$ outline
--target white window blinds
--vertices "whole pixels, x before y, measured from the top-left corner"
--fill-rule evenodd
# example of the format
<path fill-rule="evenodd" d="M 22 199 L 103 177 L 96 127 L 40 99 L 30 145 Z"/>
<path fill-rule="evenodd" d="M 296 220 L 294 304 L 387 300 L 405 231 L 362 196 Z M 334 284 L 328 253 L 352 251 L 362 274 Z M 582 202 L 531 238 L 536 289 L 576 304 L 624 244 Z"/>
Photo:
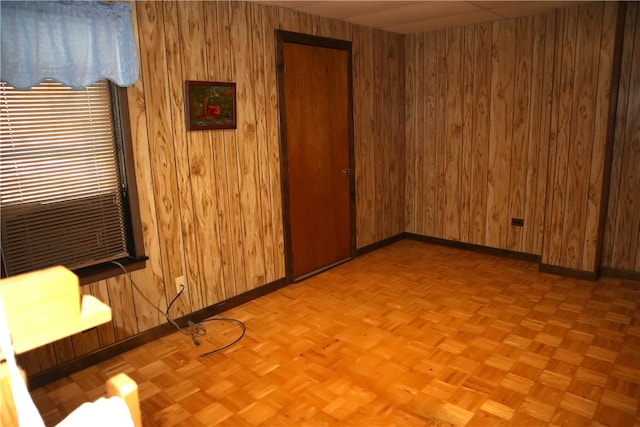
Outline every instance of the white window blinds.
<path fill-rule="evenodd" d="M 106 79 L 83 89 L 71 89 L 53 81 L 46 81 L 30 90 L 17 90 L 0 81 L 0 213 L 3 266 L 8 276 L 52 265 L 61 264 L 73 269 L 127 256 L 127 241 L 123 208 L 117 139 L 114 129 L 110 87 Z"/>

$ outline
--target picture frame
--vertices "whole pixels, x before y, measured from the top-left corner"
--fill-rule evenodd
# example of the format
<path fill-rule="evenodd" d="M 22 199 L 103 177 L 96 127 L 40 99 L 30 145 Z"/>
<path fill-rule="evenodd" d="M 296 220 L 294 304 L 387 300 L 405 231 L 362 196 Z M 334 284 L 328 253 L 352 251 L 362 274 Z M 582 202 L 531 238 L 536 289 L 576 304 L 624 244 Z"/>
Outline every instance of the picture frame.
<path fill-rule="evenodd" d="M 235 129 L 237 127 L 236 110 L 236 84 L 232 82 L 188 81 L 185 81 L 185 109 L 187 130 Z"/>

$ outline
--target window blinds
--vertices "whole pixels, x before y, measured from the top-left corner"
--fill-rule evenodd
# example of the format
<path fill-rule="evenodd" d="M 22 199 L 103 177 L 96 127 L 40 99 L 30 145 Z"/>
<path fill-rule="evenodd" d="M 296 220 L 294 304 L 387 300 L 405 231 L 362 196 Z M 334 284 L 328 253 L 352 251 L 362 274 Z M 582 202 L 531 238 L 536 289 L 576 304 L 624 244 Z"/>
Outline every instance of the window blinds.
<path fill-rule="evenodd" d="M 122 201 L 118 151 L 113 121 L 110 87 L 106 79 L 83 89 L 71 89 L 52 81 L 46 81 L 29 90 L 18 90 L 0 82 L 0 192 L 2 259 L 6 274 L 11 275 L 59 264 L 74 269 L 126 256 L 128 251 Z"/>

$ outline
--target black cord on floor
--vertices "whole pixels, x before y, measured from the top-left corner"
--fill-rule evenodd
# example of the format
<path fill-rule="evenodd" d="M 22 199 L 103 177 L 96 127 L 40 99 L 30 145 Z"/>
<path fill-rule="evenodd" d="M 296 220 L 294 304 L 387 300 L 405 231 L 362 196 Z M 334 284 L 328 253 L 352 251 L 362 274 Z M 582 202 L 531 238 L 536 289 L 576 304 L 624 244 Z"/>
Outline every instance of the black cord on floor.
<path fill-rule="evenodd" d="M 242 330 L 240 336 L 230 343 L 226 345 L 199 355 L 204 358 L 209 355 L 223 351 L 239 342 L 244 337 L 246 330 L 246 325 L 238 319 L 217 317 L 206 319 L 198 323 L 188 321 L 189 330 L 181 327 L 170 317 L 169 312 L 171 307 L 184 291 L 184 285 L 181 285 L 181 289 L 169 303 L 165 312 L 159 308 L 144 294 L 136 284 L 131 276 L 130 272 L 120 263 L 116 261 L 110 261 L 114 264 L 121 268 L 127 277 L 133 288 L 141 295 L 144 300 L 165 317 L 167 321 L 183 334 L 191 336 L 193 342 L 195 346 L 199 346 L 201 342 L 198 338 L 206 335 L 206 328 L 202 323 L 216 321 L 226 321 L 235 323 L 241 326 Z"/>
<path fill-rule="evenodd" d="M 208 352 L 201 354 L 200 357 L 205 357 L 215 353 L 221 352 L 234 345 L 238 342 L 244 337 L 246 330 L 246 325 L 241 321 L 237 319 L 229 318 L 214 318 L 210 319 L 207 319 L 202 322 L 219 321 L 227 321 L 235 323 L 239 325 L 242 329 L 240 336 L 230 343 L 224 346 Z"/>

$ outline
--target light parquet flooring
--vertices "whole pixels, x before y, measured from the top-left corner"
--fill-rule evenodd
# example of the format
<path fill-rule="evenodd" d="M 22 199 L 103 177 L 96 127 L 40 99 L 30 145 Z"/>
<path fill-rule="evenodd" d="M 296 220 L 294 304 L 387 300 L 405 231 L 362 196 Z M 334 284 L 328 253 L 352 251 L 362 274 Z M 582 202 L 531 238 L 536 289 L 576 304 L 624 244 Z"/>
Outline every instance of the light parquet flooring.
<path fill-rule="evenodd" d="M 290 286 L 223 313 L 246 322 L 248 332 L 241 342 L 224 352 L 203 358 L 198 355 L 233 339 L 240 331 L 238 326 L 222 322 L 209 323 L 201 347 L 195 347 L 189 337 L 177 332 L 31 392 L 47 424 L 54 425 L 81 403 L 103 396 L 105 378 L 124 371 L 139 383 L 144 426 L 384 426 L 599 425 L 622 426 L 640 425 L 640 282 L 604 278 L 594 283 L 538 272 L 537 264 L 405 240 L 378 250 L 295 285 Z"/>

